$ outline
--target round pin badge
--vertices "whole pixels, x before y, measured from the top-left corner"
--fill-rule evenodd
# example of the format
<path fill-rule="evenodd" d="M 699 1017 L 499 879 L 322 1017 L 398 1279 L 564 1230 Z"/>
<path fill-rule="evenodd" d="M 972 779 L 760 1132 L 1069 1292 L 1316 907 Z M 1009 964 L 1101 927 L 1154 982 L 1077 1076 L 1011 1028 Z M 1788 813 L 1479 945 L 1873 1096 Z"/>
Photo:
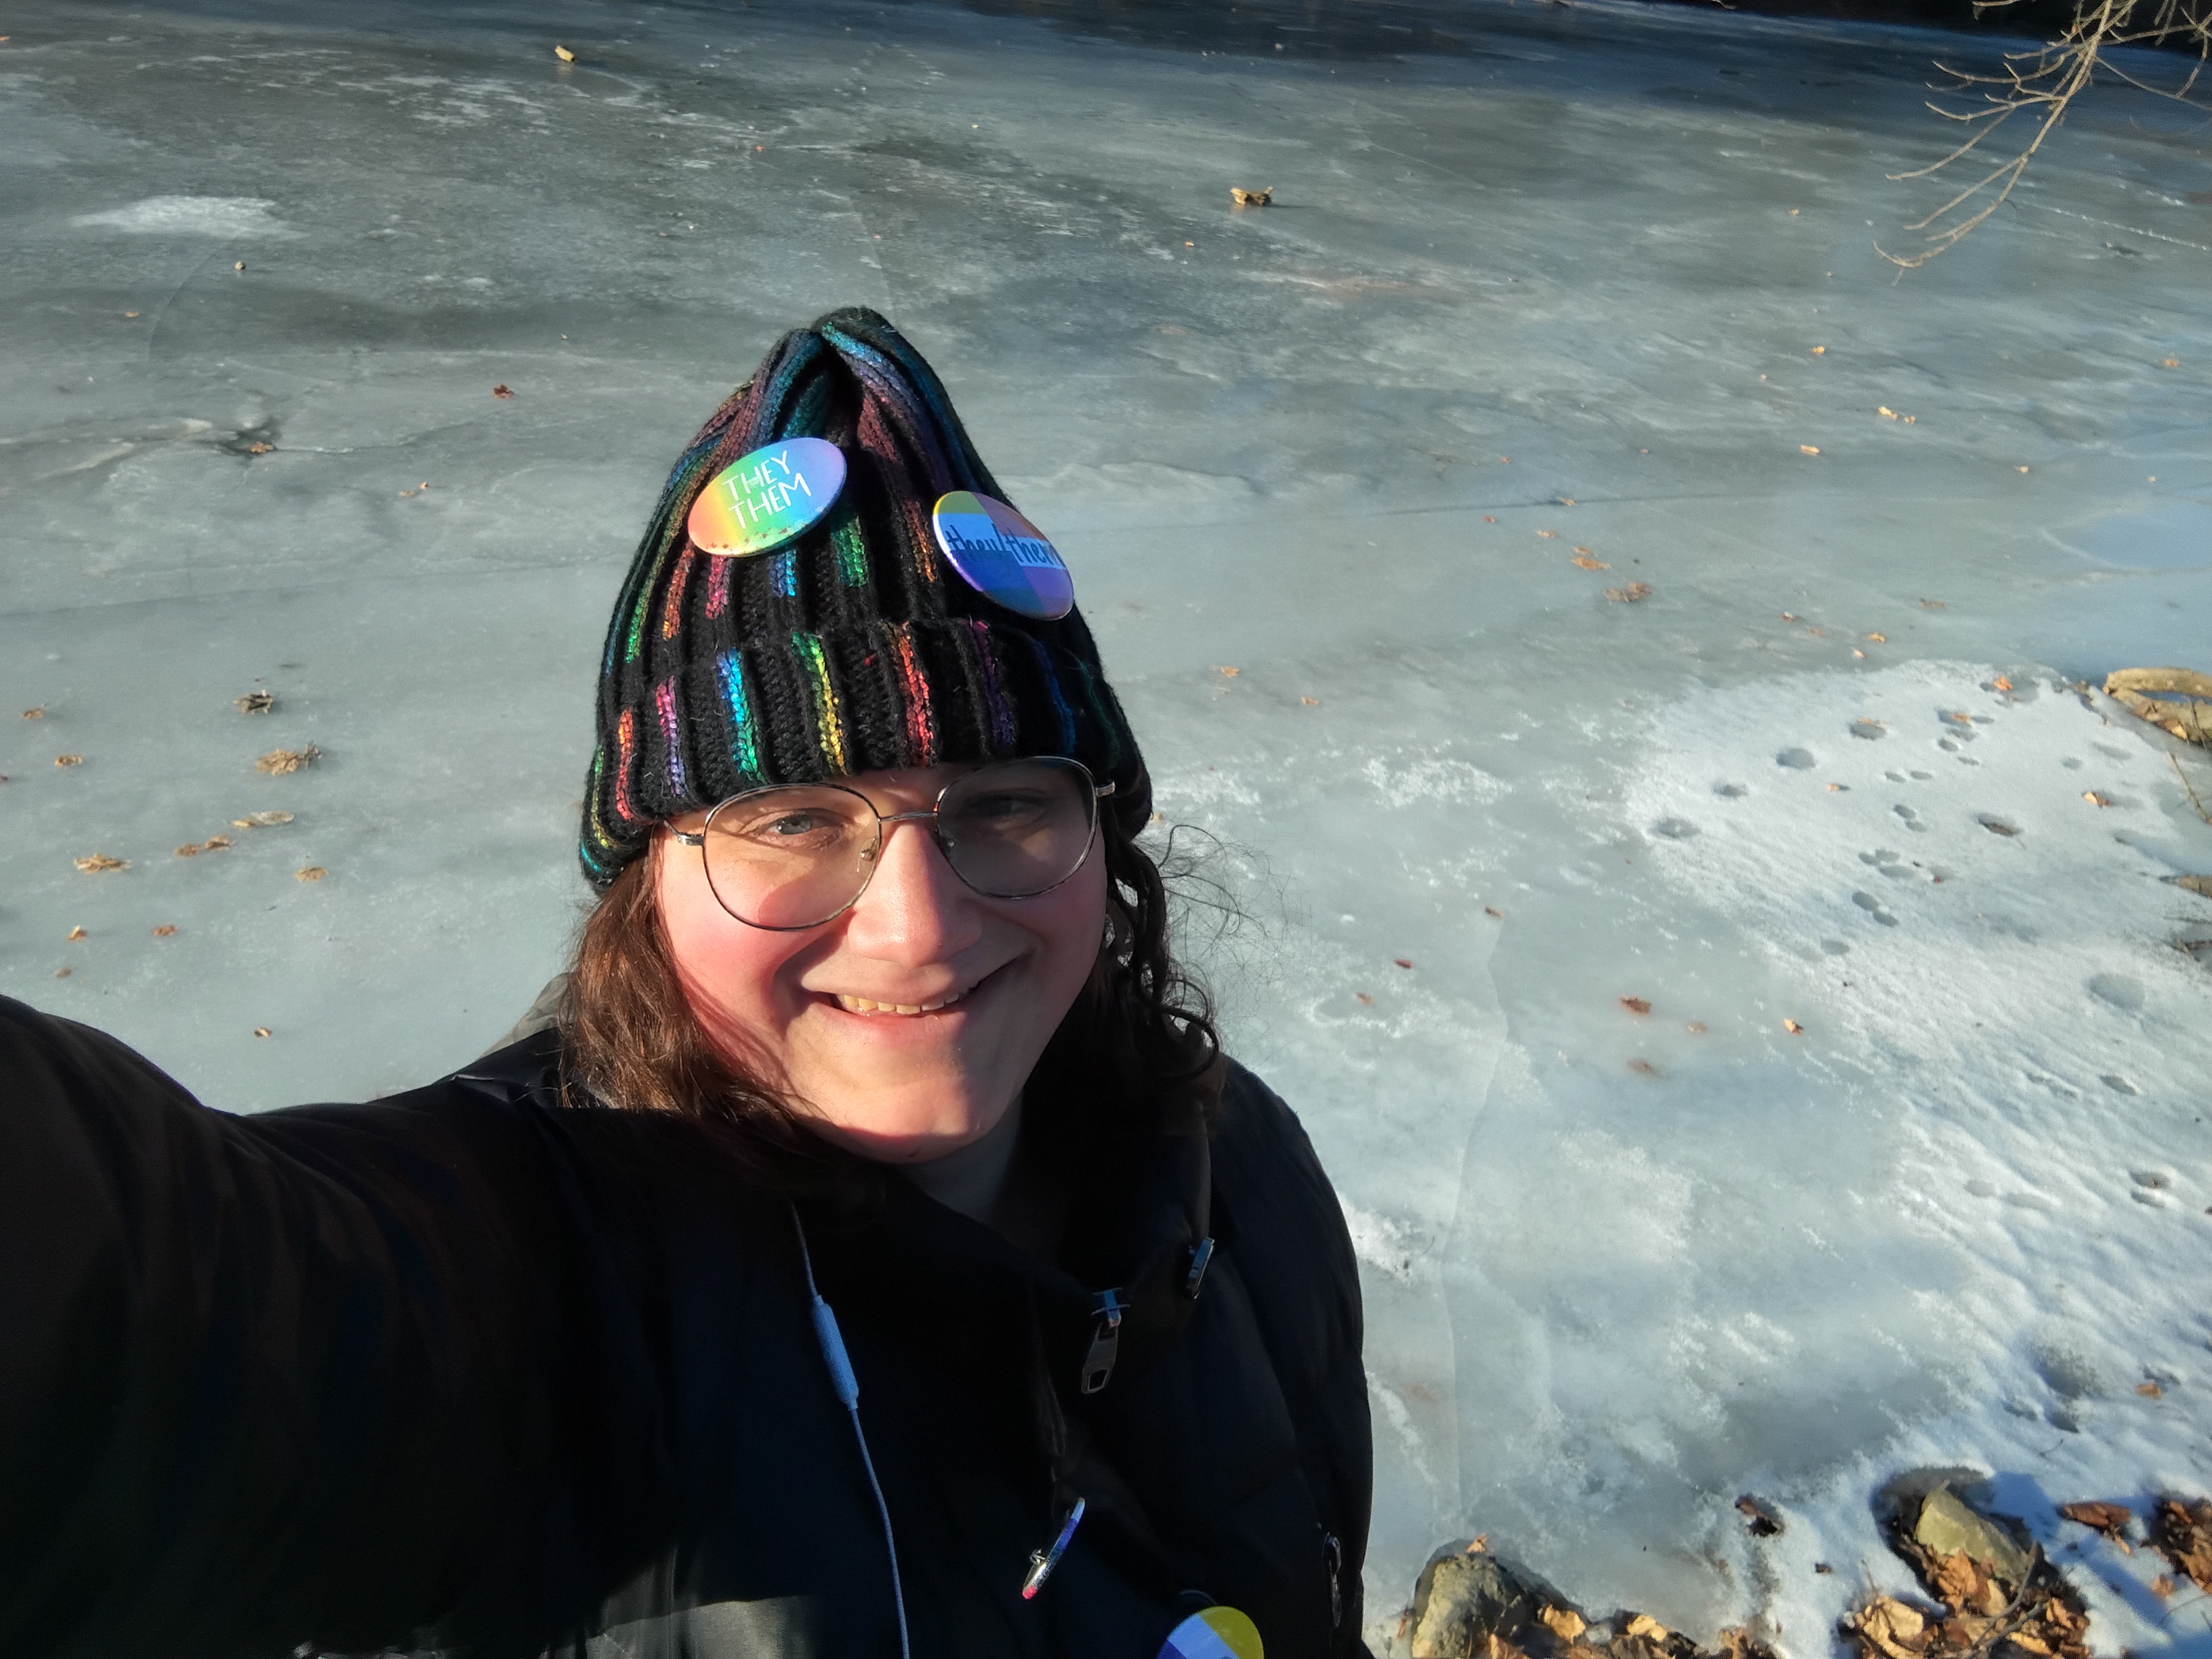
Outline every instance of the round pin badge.
<path fill-rule="evenodd" d="M 847 477 L 846 459 L 838 447 L 817 438 L 792 438 L 754 450 L 714 477 L 693 503 L 686 524 L 692 544 L 708 554 L 746 557 L 768 553 L 782 547 L 823 517 L 837 498 Z"/>
<path fill-rule="evenodd" d="M 1160 1650 L 1158 1659 L 1263 1659 L 1263 1644 L 1255 1624 L 1246 1614 L 1233 1607 L 1217 1606 L 1196 1613 L 1175 1628 Z"/>
<path fill-rule="evenodd" d="M 1067 615 L 1073 606 L 1073 577 L 1052 544 L 1022 516 L 1003 502 L 967 491 L 957 491 L 942 496 L 935 505 L 932 520 L 936 538 L 948 562 L 970 586 L 1010 611 L 1039 620 L 1054 620 Z"/>

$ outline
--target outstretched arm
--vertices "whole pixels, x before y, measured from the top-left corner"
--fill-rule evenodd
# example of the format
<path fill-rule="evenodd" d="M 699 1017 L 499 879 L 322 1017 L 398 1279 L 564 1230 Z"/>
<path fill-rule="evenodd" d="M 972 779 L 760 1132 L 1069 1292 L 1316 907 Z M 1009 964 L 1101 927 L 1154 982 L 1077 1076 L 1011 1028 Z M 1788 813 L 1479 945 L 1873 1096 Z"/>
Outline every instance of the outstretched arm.
<path fill-rule="evenodd" d="M 242 1118 L 213 1111 L 113 1039 L 0 998 L 0 1651 L 18 1659 L 286 1656 L 299 1644 L 371 1651 L 432 1635 L 527 1652 L 578 1617 L 646 1540 L 618 1536 L 640 1494 L 603 1491 L 590 1470 L 636 1450 L 607 1431 L 654 1390 L 650 1373 L 610 1364 L 606 1309 L 621 1306 L 626 1213 L 579 1190 L 552 1115 L 431 1098 Z"/>

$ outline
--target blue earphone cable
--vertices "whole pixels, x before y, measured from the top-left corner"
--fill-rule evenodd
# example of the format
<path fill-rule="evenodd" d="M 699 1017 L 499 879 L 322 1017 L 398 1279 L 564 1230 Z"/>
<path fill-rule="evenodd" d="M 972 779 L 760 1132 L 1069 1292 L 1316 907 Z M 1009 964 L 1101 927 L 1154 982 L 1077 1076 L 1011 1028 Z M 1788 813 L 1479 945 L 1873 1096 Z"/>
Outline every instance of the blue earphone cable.
<path fill-rule="evenodd" d="M 834 1314 L 817 1288 L 804 1226 L 794 1205 L 791 1212 L 799 1243 L 813 1325 L 836 1393 L 850 1415 L 863 1466 L 880 1516 L 889 1561 L 898 1623 L 901 1659 L 910 1659 L 908 1626 L 891 1517 L 872 1462 L 858 1411 L 859 1387 Z"/>

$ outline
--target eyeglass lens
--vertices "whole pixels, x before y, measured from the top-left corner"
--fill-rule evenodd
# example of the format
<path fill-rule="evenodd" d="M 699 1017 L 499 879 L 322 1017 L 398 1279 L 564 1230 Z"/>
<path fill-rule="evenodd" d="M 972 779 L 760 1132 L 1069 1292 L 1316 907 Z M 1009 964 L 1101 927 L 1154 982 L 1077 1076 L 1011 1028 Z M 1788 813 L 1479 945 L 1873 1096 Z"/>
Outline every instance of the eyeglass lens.
<path fill-rule="evenodd" d="M 791 930 L 831 920 L 857 899 L 872 872 L 884 830 L 872 804 L 854 790 L 824 784 L 760 790 L 725 802 L 709 817 L 703 843 L 708 882 L 726 911 L 753 926 Z M 989 897 L 1020 897 L 1042 893 L 1066 880 L 1084 862 L 1095 826 L 1096 805 L 1090 775 L 1073 763 L 1038 759 L 988 764 L 961 776 L 945 791 L 936 807 L 935 839 L 954 872 L 969 888 Z"/>

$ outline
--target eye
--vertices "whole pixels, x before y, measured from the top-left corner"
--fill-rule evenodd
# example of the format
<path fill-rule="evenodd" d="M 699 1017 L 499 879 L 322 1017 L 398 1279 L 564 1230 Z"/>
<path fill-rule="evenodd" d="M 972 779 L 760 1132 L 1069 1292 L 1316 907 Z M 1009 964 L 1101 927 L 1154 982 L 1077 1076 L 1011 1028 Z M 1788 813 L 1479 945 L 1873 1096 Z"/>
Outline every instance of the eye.
<path fill-rule="evenodd" d="M 774 853 L 828 853 L 859 833 L 850 814 L 832 805 L 816 803 L 763 802 L 749 812 L 728 814 L 716 821 L 715 829 L 726 839 L 726 845 Z"/>
<path fill-rule="evenodd" d="M 1000 788 L 959 803 L 957 817 L 963 824 L 981 829 L 1003 829 L 1036 818 L 1051 811 L 1050 799 L 1042 793 L 1019 788 Z"/>

